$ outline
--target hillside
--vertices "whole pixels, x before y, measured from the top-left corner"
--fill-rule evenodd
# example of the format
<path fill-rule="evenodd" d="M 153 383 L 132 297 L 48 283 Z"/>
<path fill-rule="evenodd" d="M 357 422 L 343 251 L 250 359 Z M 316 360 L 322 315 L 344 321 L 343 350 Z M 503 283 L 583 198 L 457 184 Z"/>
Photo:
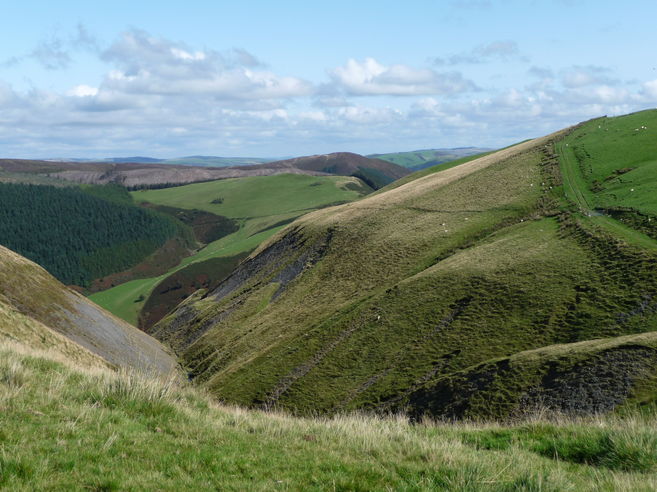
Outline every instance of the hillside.
<path fill-rule="evenodd" d="M 0 243 L 38 263 L 64 283 L 88 288 L 93 280 L 136 266 L 168 242 L 179 240 L 183 247 L 194 241 L 181 239 L 185 232 L 177 223 L 160 214 L 151 213 L 134 205 L 129 194 L 120 187 L 60 187 L 6 183 L 0 183 Z"/>
<path fill-rule="evenodd" d="M 388 162 L 348 153 L 338 153 L 319 156 L 311 156 L 264 163 L 215 167 L 183 165 L 155 162 L 59 162 L 12 159 L 0 159 L 0 173 L 7 175 L 26 174 L 32 180 L 35 175 L 56 180 L 87 184 L 117 184 L 132 189 L 162 188 L 184 184 L 222 179 L 288 174 L 356 176 L 366 181 L 370 187 L 379 188 L 408 173 L 407 169 Z"/>
<path fill-rule="evenodd" d="M 170 353 L 157 341 L 105 311 L 82 296 L 64 286 L 39 266 L 0 245 L 0 340 L 21 341 L 36 349 L 52 349 L 69 359 L 98 366 L 101 358 L 113 366 L 136 369 L 163 375 L 172 373 L 177 365 Z"/>
<path fill-rule="evenodd" d="M 152 207 L 166 207 L 183 212 L 193 210 L 201 211 L 227 218 L 238 227 L 229 234 L 211 242 L 191 256 L 172 266 L 167 271 L 128 282 L 90 296 L 93 301 L 133 324 L 147 329 L 197 289 L 214 287 L 227 276 L 243 257 L 276 232 L 299 216 L 317 209 L 355 200 L 371 192 L 370 188 L 357 178 L 349 177 L 284 174 L 273 176 L 230 179 L 156 190 L 143 190 L 131 192 L 134 201 Z"/>
<path fill-rule="evenodd" d="M 353 203 L 308 214 L 286 228 L 256 250 L 216 290 L 196 294 L 153 328 L 155 336 L 173 346 L 196 381 L 224 400 L 253 406 L 290 408 L 298 412 L 333 412 L 361 408 L 389 411 L 407 405 L 436 416 L 506 417 L 522 406 L 537 405 L 549 393 L 548 407 L 568 408 L 563 394 L 548 392 L 555 380 L 579 381 L 582 377 L 575 359 L 561 363 L 575 353 L 600 386 L 608 389 L 611 380 L 602 377 L 610 363 L 619 370 L 612 379 L 621 379 L 623 389 L 606 409 L 655 400 L 654 383 L 657 352 L 652 341 L 626 342 L 619 337 L 657 331 L 657 243 L 628 220 L 618 221 L 600 211 L 583 211 L 572 199 L 573 193 L 604 195 L 605 188 L 588 188 L 586 165 L 603 174 L 634 166 L 639 176 L 646 156 L 622 150 L 635 144 L 630 138 L 616 139 L 614 169 L 606 169 L 608 149 L 594 147 L 600 139 L 588 142 L 591 126 L 603 123 L 591 122 L 524 143 L 442 170 L 438 166 L 431 172 Z M 458 399 L 440 402 L 446 392 L 430 389 L 450 387 L 455 378 L 466 378 L 476 388 L 485 387 L 497 402 L 488 410 L 454 411 Z M 641 214 L 648 214 L 656 195 L 636 184 L 631 203 L 616 193 L 618 208 L 641 204 Z M 524 381 L 513 370 L 496 374 L 489 364 L 511 357 L 502 367 L 533 361 Z M 585 158 L 575 167 L 561 149 L 575 140 Z M 621 133 L 634 126 L 636 115 L 606 120 Z M 602 390 L 591 394 L 586 412 L 608 401 L 608 393 Z M 520 353 L 545 347 L 542 363 Z M 657 118 L 655 111 L 642 115 L 643 121 Z M 594 339 L 611 339 L 602 349 Z M 651 149 L 647 158 L 657 160 L 657 149 Z"/>
<path fill-rule="evenodd" d="M 439 164 L 456 160 L 471 156 L 490 152 L 490 149 L 475 147 L 459 147 L 461 148 L 441 149 L 427 149 L 411 151 L 368 155 L 367 157 L 374 158 L 390 162 L 403 167 L 413 170 L 419 170 Z"/>
<path fill-rule="evenodd" d="M 374 189 L 378 189 L 410 173 L 405 168 L 381 159 L 374 159 L 351 153 L 340 152 L 335 153 L 300 157 L 281 161 L 277 161 L 271 164 L 302 169 L 308 171 L 358 177 Z"/>
<path fill-rule="evenodd" d="M 653 414 L 622 419 L 606 417 L 587 420 L 529 420 L 507 425 L 411 425 L 399 418 L 381 420 L 360 416 L 343 416 L 332 419 L 307 419 L 221 406 L 196 389 L 180 387 L 168 381 L 147 380 L 131 372 L 115 373 L 80 360 L 77 364 L 53 350 L 46 352 L 14 343 L 0 343 L 0 441 L 3 451 L 0 457 L 0 488 L 11 490 L 207 490 L 453 490 L 650 490 L 657 487 L 657 439 Z"/>

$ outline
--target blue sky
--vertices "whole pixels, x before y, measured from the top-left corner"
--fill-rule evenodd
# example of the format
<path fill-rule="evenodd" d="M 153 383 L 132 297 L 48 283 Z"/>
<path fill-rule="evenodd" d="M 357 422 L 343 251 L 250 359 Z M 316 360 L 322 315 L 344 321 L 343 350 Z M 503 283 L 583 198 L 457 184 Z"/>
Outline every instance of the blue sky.
<path fill-rule="evenodd" d="M 117 1 L 91 3 L 87 1 L 35 2 L 30 0 L 3 5 L 0 39 L 0 157 L 91 157 L 145 155 L 165 157 L 196 154 L 234 156 L 286 156 L 343 151 L 367 153 L 469 145 L 499 147 L 604 114 L 614 115 L 657 106 L 657 79 L 654 24 L 657 13 L 656 1 L 528 0 L 446 0 L 331 2 L 285 1 L 195 1 L 181 2 Z"/>

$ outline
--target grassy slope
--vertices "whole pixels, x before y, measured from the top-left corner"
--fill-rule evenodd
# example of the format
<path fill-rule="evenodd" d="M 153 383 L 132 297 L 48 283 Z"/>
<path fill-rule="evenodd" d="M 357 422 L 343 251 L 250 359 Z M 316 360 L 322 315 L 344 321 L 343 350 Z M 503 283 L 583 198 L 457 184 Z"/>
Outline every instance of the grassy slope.
<path fill-rule="evenodd" d="M 653 416 L 562 421 L 529 420 L 507 425 L 410 425 L 402 419 L 376 419 L 354 416 L 325 419 L 306 419 L 218 406 L 197 390 L 176 387 L 166 382 L 146 381 L 133 374 L 74 366 L 70 361 L 14 344 L 1 344 L 0 357 L 0 487 L 13 490 L 189 490 L 210 489 L 233 490 L 546 490 L 654 490 L 657 486 L 657 436 Z"/>
<path fill-rule="evenodd" d="M 304 175 L 277 175 L 275 176 L 242 178 L 200 183 L 164 189 L 131 192 L 136 202 L 146 202 L 186 209 L 199 209 L 238 220 L 241 227 L 238 231 L 208 245 L 195 254 L 184 259 L 178 266 L 161 276 L 131 281 L 108 290 L 89 296 L 93 301 L 132 324 L 136 324 L 138 314 L 144 302 L 134 302 L 141 297 L 147 298 L 154 287 L 167 276 L 191 263 L 222 256 L 230 256 L 252 249 L 282 228 L 279 223 L 289 221 L 305 213 L 334 203 L 351 201 L 371 191 L 355 178 L 347 177 L 316 177 Z M 223 198 L 222 204 L 211 204 L 217 198 Z"/>
<path fill-rule="evenodd" d="M 582 125 L 557 146 L 561 157 L 566 197 L 578 207 L 590 223 L 643 248 L 657 249 L 657 198 L 657 184 L 654 178 L 657 173 L 657 145 L 654 140 L 657 129 L 657 111 L 644 111 L 620 117 L 595 119 Z M 610 217 L 607 213 L 619 209 L 623 211 L 622 217 Z"/>
<path fill-rule="evenodd" d="M 93 357 L 77 344 L 98 355 L 113 365 L 139 367 L 146 371 L 169 373 L 175 368 L 175 360 L 157 341 L 99 308 L 82 296 L 67 288 L 36 264 L 7 249 L 0 246 L 0 337 L 12 340 L 21 340 L 36 347 L 47 346 L 65 354 L 72 359 L 88 359 Z M 77 343 L 67 342 L 60 335 Z"/>
<path fill-rule="evenodd" d="M 28 346 L 34 350 L 49 351 L 53 354 L 57 354 L 72 362 L 89 367 L 106 367 L 107 363 L 103 359 L 58 333 L 37 320 L 23 314 L 4 302 L 0 301 L 0 343 L 19 342 Z"/>
<path fill-rule="evenodd" d="M 550 139 L 537 139 L 438 173 L 431 173 L 349 205 L 307 215 L 253 254 L 249 279 L 215 301 L 211 295 L 161 322 L 159 334 L 176 345 L 193 373 L 221 398 L 246 404 L 277 405 L 305 412 L 388 406 L 405 393 L 484 361 L 557 343 L 572 342 L 657 330 L 657 281 L 654 252 L 623 240 L 584 217 L 561 208 L 562 186 L 558 162 Z M 287 266 L 298 258 L 306 264 L 303 272 L 278 298 L 271 298 Z M 213 327 L 189 347 L 176 338 L 176 330 L 193 330 Z"/>
<path fill-rule="evenodd" d="M 379 190 L 375 193 L 381 193 L 393 189 L 420 178 L 426 176 L 452 168 L 481 157 L 491 154 L 492 152 L 485 153 L 468 156 L 444 163 L 438 164 L 415 172 L 399 179 Z"/>

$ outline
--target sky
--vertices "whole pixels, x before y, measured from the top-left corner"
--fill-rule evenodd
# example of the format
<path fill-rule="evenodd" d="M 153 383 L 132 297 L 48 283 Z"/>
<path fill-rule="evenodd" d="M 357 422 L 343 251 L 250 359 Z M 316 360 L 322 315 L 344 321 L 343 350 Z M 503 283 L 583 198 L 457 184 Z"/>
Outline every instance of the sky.
<path fill-rule="evenodd" d="M 654 27 L 657 11 L 656 0 L 487 0 L 233 1 L 25 1 L 3 3 L 0 36 L 0 157 L 29 158 L 91 158 L 129 156 L 174 157 L 192 155 L 279 157 L 346 151 L 368 154 L 420 149 L 471 146 L 496 148 L 548 133 L 593 117 L 617 115 L 657 106 L 657 35 Z"/>

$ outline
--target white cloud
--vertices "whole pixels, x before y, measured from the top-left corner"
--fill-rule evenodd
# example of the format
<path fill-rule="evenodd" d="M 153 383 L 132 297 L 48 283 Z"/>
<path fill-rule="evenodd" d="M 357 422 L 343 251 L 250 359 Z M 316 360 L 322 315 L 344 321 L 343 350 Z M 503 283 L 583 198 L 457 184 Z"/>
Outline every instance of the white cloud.
<path fill-rule="evenodd" d="M 67 94 L 71 96 L 81 97 L 96 96 L 98 93 L 98 88 L 90 86 L 83 84 L 73 87 Z"/>
<path fill-rule="evenodd" d="M 532 79 L 527 79 L 524 67 L 513 86 L 478 88 L 461 74 L 399 64 L 386 65 L 373 58 L 350 61 L 329 71 L 325 81 L 313 84 L 295 76 L 283 76 L 244 50 L 217 51 L 154 37 L 142 31 L 127 31 L 105 49 L 96 51 L 108 66 L 100 81 L 74 81 L 66 91 L 58 92 L 36 88 L 19 93 L 0 81 L 0 137 L 2 154 L 26 157 L 135 155 L 171 156 L 200 153 L 270 155 L 296 155 L 344 150 L 367 152 L 440 146 L 446 147 L 466 145 L 496 146 L 547 133 L 579 121 L 604 114 L 617 114 L 642 108 L 657 101 L 657 80 L 621 84 L 610 69 L 589 66 L 529 68 Z M 483 45 L 470 52 L 485 57 L 515 57 L 519 52 L 513 42 Z M 78 43 L 91 49 L 98 44 L 84 31 L 80 31 Z"/>
<path fill-rule="evenodd" d="M 642 86 L 642 92 L 644 96 L 655 101 L 657 100 L 657 79 L 645 82 Z"/>
<path fill-rule="evenodd" d="M 116 68 L 108 74 L 100 90 L 107 88 L 126 93 L 193 97 L 195 95 L 210 95 L 219 99 L 242 100 L 255 100 L 299 97 L 309 95 L 313 92 L 313 85 L 299 78 L 280 76 L 270 71 L 262 70 L 256 57 L 243 50 L 234 50 L 224 54 L 211 50 L 194 50 L 183 44 L 151 36 L 142 31 L 132 30 L 125 33 L 100 55 L 103 59 L 114 64 Z"/>
<path fill-rule="evenodd" d="M 386 66 L 380 63 L 373 58 L 367 58 L 361 62 L 351 59 L 343 66 L 336 68 L 329 73 L 336 84 L 350 95 L 382 95 L 405 96 L 440 94 L 453 94 L 473 90 L 477 87 L 458 72 L 439 73 L 429 69 L 419 69 L 400 64 Z"/>

